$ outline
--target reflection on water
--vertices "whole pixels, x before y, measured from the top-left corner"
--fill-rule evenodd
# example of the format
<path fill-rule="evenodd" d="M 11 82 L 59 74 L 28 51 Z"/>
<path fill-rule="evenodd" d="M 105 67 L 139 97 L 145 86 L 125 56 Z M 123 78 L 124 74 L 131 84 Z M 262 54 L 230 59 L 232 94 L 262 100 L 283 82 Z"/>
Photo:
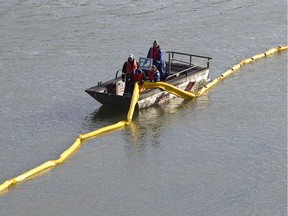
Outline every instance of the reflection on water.
<path fill-rule="evenodd" d="M 135 121 L 131 123 L 131 130 L 136 130 L 136 127 L 141 128 L 141 123 L 145 125 L 150 124 L 147 128 L 152 130 L 151 134 L 156 133 L 152 131 L 158 131 L 158 129 L 162 124 L 165 119 L 169 114 L 176 113 L 180 110 L 186 107 L 191 107 L 191 100 L 184 100 L 180 98 L 175 98 L 158 105 L 152 106 L 141 110 L 135 109 L 133 116 L 133 121 Z M 107 125 L 116 123 L 123 120 L 127 120 L 127 115 L 129 110 L 127 107 L 123 107 L 119 106 L 119 107 L 108 105 L 102 105 L 92 113 L 86 116 L 85 120 L 83 123 L 85 131 L 89 131 L 94 130 L 102 126 L 107 126 Z M 141 137 L 138 137 L 138 141 L 141 140 Z M 204 96 L 201 98 L 203 101 Z M 141 119 L 144 119 L 144 121 L 139 120 Z M 141 117 L 140 119 L 137 117 Z"/>
<path fill-rule="evenodd" d="M 147 143 L 151 143 L 152 147 L 157 147 L 160 142 L 159 138 L 162 130 L 165 130 L 165 125 L 168 125 L 174 121 L 173 117 L 171 117 L 171 114 L 177 113 L 182 110 L 184 112 L 188 109 L 191 111 L 195 105 L 198 99 L 188 100 L 184 100 L 180 98 L 175 98 L 160 105 L 156 105 L 142 110 L 135 109 L 132 122 L 126 129 L 124 133 L 125 135 L 125 140 L 131 147 L 136 148 L 140 151 L 144 150 Z M 102 127 L 116 123 L 127 119 L 128 108 L 102 105 L 96 110 L 92 113 L 86 116 L 84 123 L 83 121 L 84 129 L 85 133 L 96 130 Z M 208 105 L 208 96 L 203 95 L 203 96 L 197 105 L 199 109 L 205 110 Z"/>
<path fill-rule="evenodd" d="M 201 118 L 199 115 L 199 110 L 204 112 L 209 109 L 209 94 L 205 94 L 200 98 L 189 100 L 184 100 L 180 98 L 175 98 L 160 105 L 156 105 L 145 109 L 141 109 L 138 114 L 138 117 L 133 119 L 130 125 L 126 127 L 125 134 L 124 138 L 127 144 L 125 147 L 126 152 L 130 158 L 134 158 L 145 157 L 148 150 L 152 148 L 153 150 L 158 149 L 165 139 L 164 135 L 168 128 L 173 128 L 174 122 L 180 122 L 184 119 L 190 118 L 194 116 L 196 118 Z M 171 130 L 177 133 L 183 129 L 181 125 L 181 128 L 175 128 Z"/>
<path fill-rule="evenodd" d="M 119 107 L 107 105 L 102 105 L 96 110 L 92 113 L 86 116 L 85 120 L 83 123 L 85 132 L 86 131 L 92 131 L 105 126 L 116 123 L 123 120 L 127 120 L 127 118 L 128 108 L 124 107 Z M 134 118 L 138 116 L 139 112 L 136 108 L 134 114 Z"/>
<path fill-rule="evenodd" d="M 192 101 L 186 101 L 179 98 L 175 98 L 175 99 L 168 101 L 164 104 L 152 106 L 148 108 L 140 110 L 138 113 L 138 117 L 134 119 L 131 123 L 126 129 L 124 138 L 127 144 L 126 147 L 126 152 L 130 158 L 138 158 L 145 157 L 147 152 L 151 148 L 156 149 L 160 148 L 161 140 L 161 136 L 162 132 L 166 130 L 166 126 L 173 124 L 173 115 L 179 111 L 185 111 L 185 109 L 189 109 L 193 106 L 194 102 Z"/>
<path fill-rule="evenodd" d="M 126 149 L 129 155 L 137 155 L 142 154 L 144 155 L 147 149 L 147 145 L 151 145 L 152 148 L 159 148 L 160 143 L 160 136 L 162 131 L 165 130 L 165 126 L 173 123 L 173 118 L 170 116 L 179 111 L 187 109 L 191 109 L 191 105 L 195 104 L 195 100 L 191 102 L 190 100 L 184 100 L 180 98 L 175 98 L 160 105 L 156 105 L 142 110 L 135 109 L 133 117 L 133 120 L 129 126 L 125 128 L 124 133 L 124 139 L 127 144 Z M 120 121 L 127 119 L 128 108 L 122 107 L 118 107 L 106 105 L 102 105 L 96 110 L 92 113 L 86 116 L 85 120 L 83 123 L 83 130 L 85 133 L 96 130 L 102 127 L 109 125 L 114 124 Z"/>

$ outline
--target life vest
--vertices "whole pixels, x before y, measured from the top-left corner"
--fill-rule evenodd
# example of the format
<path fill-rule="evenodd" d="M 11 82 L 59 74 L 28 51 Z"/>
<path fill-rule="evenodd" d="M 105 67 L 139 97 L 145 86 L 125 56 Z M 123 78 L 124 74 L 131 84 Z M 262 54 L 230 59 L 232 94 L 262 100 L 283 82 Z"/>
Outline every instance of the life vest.
<path fill-rule="evenodd" d="M 138 74 L 136 70 L 134 70 L 133 73 L 132 80 L 135 82 L 141 81 L 143 76 L 142 77 L 142 73 Z"/>
<path fill-rule="evenodd" d="M 151 81 L 157 82 L 160 81 L 160 74 L 158 70 L 154 71 L 149 71 L 148 74 L 148 79 Z"/>
<path fill-rule="evenodd" d="M 131 64 L 128 60 L 126 65 L 126 69 L 125 73 L 128 74 L 132 71 L 137 69 L 137 64 L 135 60 L 134 59 L 132 63 Z"/>
<path fill-rule="evenodd" d="M 160 48 L 156 48 L 156 50 L 152 49 L 154 48 L 152 46 L 150 49 L 150 56 L 148 56 L 154 60 L 157 60 L 158 59 L 159 49 Z"/>
<path fill-rule="evenodd" d="M 152 81 L 154 80 L 155 75 L 153 71 L 149 71 L 148 75 L 148 79 Z"/>

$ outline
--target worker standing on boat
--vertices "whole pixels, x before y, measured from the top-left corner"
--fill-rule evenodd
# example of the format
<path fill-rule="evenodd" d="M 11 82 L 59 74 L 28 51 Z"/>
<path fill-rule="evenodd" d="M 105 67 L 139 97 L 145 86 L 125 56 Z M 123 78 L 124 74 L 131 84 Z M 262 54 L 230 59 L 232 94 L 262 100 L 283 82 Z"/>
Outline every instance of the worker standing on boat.
<path fill-rule="evenodd" d="M 163 53 L 157 40 L 156 39 L 153 43 L 153 45 L 149 50 L 147 56 L 147 58 L 149 58 L 153 59 L 153 65 L 155 65 L 159 71 L 160 73 L 160 79 L 162 82 L 165 78 L 164 66 L 163 57 Z"/>
<path fill-rule="evenodd" d="M 122 81 L 125 82 L 125 86 L 124 93 L 129 92 L 130 86 L 130 81 L 131 77 L 128 77 L 133 71 L 134 70 L 138 69 L 138 64 L 136 60 L 134 58 L 133 54 L 130 54 L 127 60 L 123 65 L 122 70 Z"/>
<path fill-rule="evenodd" d="M 137 69 L 138 68 L 138 64 L 136 60 L 134 58 L 133 54 L 130 54 L 127 60 L 123 65 L 122 72 L 122 81 L 125 81 L 125 76 L 131 73 L 132 71 Z"/>
<path fill-rule="evenodd" d="M 152 82 L 156 82 L 160 81 L 160 73 L 155 65 L 152 65 L 151 69 L 148 73 L 148 79 Z"/>

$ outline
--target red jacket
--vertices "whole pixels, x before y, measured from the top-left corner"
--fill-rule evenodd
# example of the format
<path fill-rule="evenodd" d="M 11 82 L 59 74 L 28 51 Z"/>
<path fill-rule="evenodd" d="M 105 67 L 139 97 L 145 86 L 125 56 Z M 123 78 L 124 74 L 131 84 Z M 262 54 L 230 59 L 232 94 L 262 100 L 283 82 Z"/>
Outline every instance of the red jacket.
<path fill-rule="evenodd" d="M 154 51 L 153 47 L 151 47 L 148 54 L 149 56 L 148 57 L 153 59 L 154 61 L 158 60 L 159 56 L 158 58 L 159 54 L 159 48 L 157 47 Z"/>
<path fill-rule="evenodd" d="M 154 81 L 154 75 L 155 77 L 154 71 L 151 71 L 151 69 L 148 73 L 148 79 L 152 81 L 153 79 Z"/>
<path fill-rule="evenodd" d="M 128 74 L 132 71 L 137 69 L 138 68 L 136 60 L 132 60 L 134 61 L 132 63 L 128 61 L 125 62 L 123 66 L 122 72 Z"/>
<path fill-rule="evenodd" d="M 133 73 L 132 80 L 135 82 L 141 81 L 143 77 L 142 73 L 138 74 L 136 70 L 134 70 Z"/>

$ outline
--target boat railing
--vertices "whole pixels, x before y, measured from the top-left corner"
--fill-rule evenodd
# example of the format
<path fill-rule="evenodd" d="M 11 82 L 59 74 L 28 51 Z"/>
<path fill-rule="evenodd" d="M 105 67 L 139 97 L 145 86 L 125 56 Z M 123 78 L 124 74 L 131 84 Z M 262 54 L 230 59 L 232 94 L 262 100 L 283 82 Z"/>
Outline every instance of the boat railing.
<path fill-rule="evenodd" d="M 209 68 L 209 64 L 211 59 L 213 58 L 205 56 L 191 54 L 179 52 L 172 51 L 168 51 L 165 53 L 168 53 L 168 62 L 166 67 L 168 71 L 166 72 L 170 75 L 166 77 L 166 80 L 173 78 L 171 77 L 176 77 L 184 73 L 186 73 L 190 70 L 197 67 L 204 67 Z M 176 73 L 172 74 L 171 73 L 172 64 L 177 62 L 180 63 L 186 64 L 192 67 L 187 68 Z M 198 64 L 193 64 L 192 60 L 194 60 L 194 58 L 205 59 L 206 59 L 206 62 L 200 65 Z M 119 76 L 119 73 L 122 72 L 122 69 L 118 69 L 116 72 L 115 77 L 116 80 Z M 185 61 L 179 58 L 184 56 L 189 57 L 189 61 Z"/>
<path fill-rule="evenodd" d="M 116 72 L 115 77 L 116 80 L 118 77 L 119 72 L 123 73 L 122 72 L 122 69 L 118 69 Z"/>
<path fill-rule="evenodd" d="M 198 55 L 190 54 L 180 52 L 170 51 L 165 52 L 168 53 L 168 67 L 170 64 L 170 69 L 171 67 L 171 63 L 176 62 L 176 61 L 192 65 L 193 63 L 192 64 L 193 57 L 196 58 L 207 59 L 206 65 L 207 63 L 207 68 L 209 68 L 209 63 L 212 58 L 210 57 Z M 181 56 L 188 56 L 189 58 L 189 62 L 187 61 L 185 61 L 178 59 L 175 57 L 176 55 Z"/>
<path fill-rule="evenodd" d="M 168 53 L 168 63 L 167 67 L 168 71 L 167 72 L 169 75 L 165 78 L 166 81 L 174 77 L 178 77 L 180 75 L 184 73 L 186 73 L 192 69 L 200 66 L 204 67 L 209 68 L 209 64 L 211 59 L 213 58 L 205 56 L 191 54 L 179 52 L 171 51 L 169 51 L 165 53 Z M 172 64 L 179 62 L 177 63 L 182 63 L 192 66 L 190 67 L 173 74 L 171 74 L 172 68 Z M 194 60 L 194 58 L 206 59 L 206 61 L 204 64 L 198 65 L 193 64 L 192 60 Z M 179 58 L 184 56 L 185 56 L 189 58 L 189 61 L 185 61 Z M 176 58 L 177 56 L 178 58 Z"/>
<path fill-rule="evenodd" d="M 167 81 L 175 77 L 177 77 L 183 74 L 186 74 L 187 77 L 187 72 L 193 69 L 199 67 L 195 65 L 193 66 L 188 68 L 180 71 L 180 72 L 175 73 L 171 74 L 166 77 L 165 81 Z"/>

